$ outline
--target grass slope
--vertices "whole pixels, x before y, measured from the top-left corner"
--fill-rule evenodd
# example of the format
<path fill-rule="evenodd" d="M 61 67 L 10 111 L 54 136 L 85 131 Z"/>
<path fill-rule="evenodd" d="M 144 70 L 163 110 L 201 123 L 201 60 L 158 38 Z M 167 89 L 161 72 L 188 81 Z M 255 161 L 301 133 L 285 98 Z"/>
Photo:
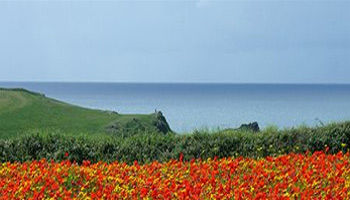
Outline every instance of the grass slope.
<path fill-rule="evenodd" d="M 54 130 L 66 133 L 101 133 L 112 132 L 116 134 L 119 133 L 143 131 L 144 132 L 159 132 L 156 125 L 158 121 L 157 114 L 141 115 L 123 115 L 113 112 L 89 109 L 84 108 L 72 105 L 46 97 L 44 95 L 36 93 L 23 89 L 8 89 L 0 88 L 0 138 L 6 138 L 19 135 L 30 130 L 41 130 L 50 131 Z M 114 128 L 112 131 L 106 128 L 109 124 L 116 124 L 119 126 L 111 126 Z"/>

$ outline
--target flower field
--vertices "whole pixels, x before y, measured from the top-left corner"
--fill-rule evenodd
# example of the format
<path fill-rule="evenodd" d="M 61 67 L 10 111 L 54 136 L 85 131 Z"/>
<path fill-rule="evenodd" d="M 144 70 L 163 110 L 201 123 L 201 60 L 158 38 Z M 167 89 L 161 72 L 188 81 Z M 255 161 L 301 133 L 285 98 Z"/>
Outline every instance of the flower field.
<path fill-rule="evenodd" d="M 110 163 L 99 162 L 91 165 L 89 161 L 84 161 L 82 165 L 78 165 L 69 161 L 56 162 L 43 160 L 20 163 L 2 163 L 0 167 L 0 199 L 125 199 L 350 199 L 350 158 L 349 153 L 343 154 L 329 155 L 322 152 L 300 154 L 290 154 L 277 157 L 267 157 L 263 159 L 253 159 L 240 157 L 236 158 L 212 159 L 203 160 L 198 159 L 187 162 L 182 161 L 182 157 L 178 160 L 171 160 L 165 163 L 154 162 L 140 166 L 136 161 L 133 165 L 118 162 Z"/>

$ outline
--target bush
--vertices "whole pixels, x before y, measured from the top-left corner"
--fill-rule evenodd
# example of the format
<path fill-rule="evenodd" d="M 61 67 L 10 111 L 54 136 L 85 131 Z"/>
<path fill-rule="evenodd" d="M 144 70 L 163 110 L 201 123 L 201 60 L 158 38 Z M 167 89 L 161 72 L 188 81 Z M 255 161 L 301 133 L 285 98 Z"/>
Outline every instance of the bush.
<path fill-rule="evenodd" d="M 0 140 L 0 162 L 9 162 L 44 159 L 59 161 L 67 159 L 80 163 L 84 160 L 89 160 L 92 162 L 96 162 L 100 161 L 111 162 L 116 160 L 124 162 L 131 163 L 136 160 L 140 163 L 145 163 L 157 160 L 161 162 L 179 158 L 180 154 L 183 154 L 185 160 L 189 160 L 193 158 L 201 158 L 203 159 L 217 157 L 243 156 L 257 158 L 280 155 L 291 152 L 301 153 L 307 151 L 311 152 L 328 149 L 329 153 L 336 153 L 340 151 L 347 151 L 350 144 L 350 122 L 336 123 L 325 126 L 312 128 L 306 127 L 293 128 L 284 130 L 279 130 L 276 128 L 268 128 L 259 133 L 246 132 L 242 132 L 235 130 L 225 130 L 212 133 L 205 131 L 196 131 L 191 134 L 170 134 L 148 133 L 136 134 L 129 137 L 122 137 L 107 135 L 80 135 L 76 136 L 67 134 L 51 133 L 33 133 L 10 139 Z"/>

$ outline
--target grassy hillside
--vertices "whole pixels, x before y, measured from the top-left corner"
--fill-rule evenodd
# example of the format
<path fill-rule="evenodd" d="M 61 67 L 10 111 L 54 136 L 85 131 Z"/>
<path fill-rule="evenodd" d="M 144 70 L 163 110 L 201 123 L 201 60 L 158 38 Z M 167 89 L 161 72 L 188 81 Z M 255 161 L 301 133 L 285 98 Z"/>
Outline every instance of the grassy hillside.
<path fill-rule="evenodd" d="M 135 133 L 140 131 L 145 132 L 166 132 L 170 130 L 162 116 L 156 113 L 147 115 L 122 115 L 115 112 L 88 109 L 72 105 L 46 97 L 44 95 L 21 89 L 6 89 L 0 88 L 0 138 L 5 138 L 22 134 L 31 130 L 57 131 L 71 133 L 102 133 L 125 134 Z"/>

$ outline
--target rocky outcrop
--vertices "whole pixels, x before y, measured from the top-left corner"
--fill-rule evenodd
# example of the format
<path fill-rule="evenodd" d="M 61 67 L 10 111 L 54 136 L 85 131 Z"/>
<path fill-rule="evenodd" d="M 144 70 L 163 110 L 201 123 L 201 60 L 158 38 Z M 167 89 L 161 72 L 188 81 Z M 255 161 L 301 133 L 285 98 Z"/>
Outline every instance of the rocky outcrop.
<path fill-rule="evenodd" d="M 260 130 L 259 126 L 257 122 L 253 122 L 248 124 L 243 124 L 238 128 L 237 129 L 237 130 L 248 131 L 255 132 L 259 132 Z"/>
<path fill-rule="evenodd" d="M 229 128 L 223 130 L 225 131 L 239 131 L 252 132 L 256 133 L 261 131 L 260 130 L 259 126 L 257 122 L 253 122 L 248 124 L 243 124 L 238 128 Z"/>
<path fill-rule="evenodd" d="M 161 111 L 159 111 L 155 113 L 156 117 L 156 121 L 153 122 L 153 125 L 157 128 L 159 132 L 166 134 L 166 133 L 171 132 L 170 126 L 169 125 L 166 120 L 166 119 L 163 115 Z"/>
<path fill-rule="evenodd" d="M 109 133 L 127 136 L 129 136 L 140 133 L 152 133 L 157 132 L 163 134 L 167 134 L 168 132 L 172 132 L 169 125 L 166 120 L 162 113 L 163 112 L 157 111 L 154 113 L 149 115 L 149 118 L 146 119 L 145 117 L 141 115 L 130 118 L 129 119 L 117 120 L 109 124 L 105 127 L 107 132 Z"/>

